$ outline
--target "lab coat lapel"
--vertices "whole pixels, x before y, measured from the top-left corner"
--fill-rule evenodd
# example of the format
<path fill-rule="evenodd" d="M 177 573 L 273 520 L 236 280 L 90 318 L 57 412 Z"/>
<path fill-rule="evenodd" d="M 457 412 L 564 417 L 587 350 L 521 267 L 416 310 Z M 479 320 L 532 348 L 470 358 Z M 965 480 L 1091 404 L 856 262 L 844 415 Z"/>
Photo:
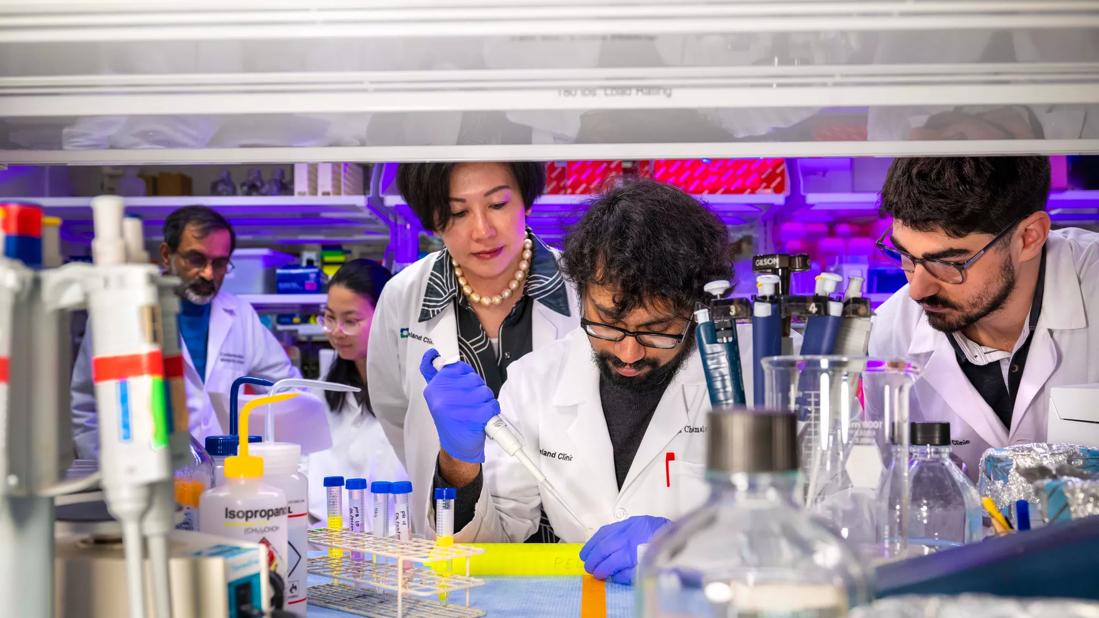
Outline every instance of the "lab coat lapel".
<path fill-rule="evenodd" d="M 569 339 L 569 352 L 562 377 L 555 388 L 551 410 L 555 417 L 543 419 L 543 427 L 565 427 L 569 440 L 583 459 L 577 461 L 586 467 L 580 468 L 584 478 L 583 483 L 589 496 L 606 496 L 608 510 L 613 504 L 613 497 L 617 496 L 618 490 L 614 467 L 613 449 L 609 435 L 599 393 L 599 372 L 591 357 L 591 349 L 586 336 L 574 336 Z"/>
<path fill-rule="evenodd" d="M 1007 432 L 991 408 L 972 385 L 959 366 L 954 351 L 945 334 L 939 333 L 934 349 L 926 364 L 921 379 L 926 381 L 939 395 L 946 405 L 950 407 L 958 417 L 962 419 L 989 445 L 1007 444 Z M 950 419 L 925 418 L 924 421 L 946 421 Z"/>
<path fill-rule="evenodd" d="M 221 350 L 236 317 L 236 308 L 229 303 L 225 302 L 225 297 L 220 294 L 214 297 L 211 313 L 207 346 L 207 359 L 203 381 L 207 382 L 214 367 L 220 358 Z"/>
<path fill-rule="evenodd" d="M 548 345 L 560 338 L 575 327 L 577 323 L 576 315 L 564 316 L 535 300 L 534 304 L 532 324 L 532 347 L 536 350 Z M 576 311 L 574 306 L 571 311 Z"/>
<path fill-rule="evenodd" d="M 1012 436 L 1031 408 L 1031 404 L 1040 393 L 1058 365 L 1059 361 L 1059 355 L 1049 331 L 1039 325 L 1034 334 L 1015 400 L 1012 417 Z"/>
<path fill-rule="evenodd" d="M 705 385 L 702 379 L 700 362 L 692 362 L 698 355 L 692 355 L 667 388 L 652 417 L 623 484 L 622 492 L 626 492 L 642 473 L 655 459 L 664 460 L 663 456 L 669 443 L 691 422 L 691 412 L 700 410 L 705 403 L 701 400 L 705 395 Z"/>
<path fill-rule="evenodd" d="M 459 354 L 456 318 L 453 304 L 450 305 L 429 321 L 426 328 L 426 335 L 430 342 L 424 341 L 426 347 L 434 347 L 444 360 Z M 410 362 L 414 367 L 419 367 L 421 355 L 416 355 L 414 359 L 410 357 Z"/>

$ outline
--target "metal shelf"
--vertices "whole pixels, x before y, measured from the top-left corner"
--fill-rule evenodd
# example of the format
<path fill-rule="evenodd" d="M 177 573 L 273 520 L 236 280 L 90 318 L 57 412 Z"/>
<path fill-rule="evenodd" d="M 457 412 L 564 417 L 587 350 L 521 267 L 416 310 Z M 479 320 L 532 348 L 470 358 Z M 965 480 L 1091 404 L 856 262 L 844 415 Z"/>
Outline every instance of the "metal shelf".
<path fill-rule="evenodd" d="M 263 294 L 261 295 L 237 295 L 241 300 L 250 303 L 258 313 L 269 309 L 282 310 L 290 310 L 300 308 L 314 308 L 325 303 L 327 298 L 327 294 Z"/>

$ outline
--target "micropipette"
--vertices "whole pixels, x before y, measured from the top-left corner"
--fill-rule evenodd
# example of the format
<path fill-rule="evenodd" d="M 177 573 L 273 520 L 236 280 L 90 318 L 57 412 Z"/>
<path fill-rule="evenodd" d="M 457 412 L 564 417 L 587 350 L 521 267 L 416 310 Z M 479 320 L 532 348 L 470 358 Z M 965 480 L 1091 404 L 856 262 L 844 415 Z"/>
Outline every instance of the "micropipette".
<path fill-rule="evenodd" d="M 555 499 L 570 517 L 586 532 L 593 532 L 582 521 L 525 451 L 520 440 L 500 415 L 496 415 L 489 419 L 484 430 L 487 435 L 499 444 L 508 455 L 518 460 L 535 479 L 544 490 Z M 437 370 L 460 361 L 459 355 L 443 360 L 439 356 L 432 363 Z"/>

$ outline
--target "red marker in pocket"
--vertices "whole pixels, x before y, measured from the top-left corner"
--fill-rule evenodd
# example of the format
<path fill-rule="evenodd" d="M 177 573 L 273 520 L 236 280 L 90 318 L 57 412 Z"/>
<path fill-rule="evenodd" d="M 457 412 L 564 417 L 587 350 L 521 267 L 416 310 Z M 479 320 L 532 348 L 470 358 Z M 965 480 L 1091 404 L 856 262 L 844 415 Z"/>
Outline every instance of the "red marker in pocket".
<path fill-rule="evenodd" d="M 671 484 L 670 477 L 670 462 L 675 461 L 676 457 L 674 452 L 666 452 L 665 457 L 666 486 L 666 487 L 670 488 Z"/>

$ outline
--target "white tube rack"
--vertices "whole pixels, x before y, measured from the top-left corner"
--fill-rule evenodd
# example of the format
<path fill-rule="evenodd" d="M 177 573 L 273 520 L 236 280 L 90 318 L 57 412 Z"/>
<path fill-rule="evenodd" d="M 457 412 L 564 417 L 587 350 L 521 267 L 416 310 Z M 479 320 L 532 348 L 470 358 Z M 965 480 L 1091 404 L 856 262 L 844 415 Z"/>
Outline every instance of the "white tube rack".
<path fill-rule="evenodd" d="M 483 611 L 471 608 L 469 590 L 485 584 L 483 580 L 469 576 L 469 560 L 471 556 L 483 553 L 483 549 L 460 544 L 441 546 L 431 540 L 418 538 L 402 541 L 395 538 L 380 538 L 370 533 L 318 528 L 309 531 L 309 540 L 312 545 L 343 550 L 342 556 L 325 555 L 310 558 L 308 569 L 311 574 L 324 576 L 340 582 L 311 587 L 309 593 L 309 603 L 367 616 L 410 616 L 463 618 L 484 615 Z M 433 598 L 465 590 L 465 605 L 439 603 Z M 449 563 L 449 569 L 465 574 L 452 574 L 425 565 L 433 563 Z"/>

